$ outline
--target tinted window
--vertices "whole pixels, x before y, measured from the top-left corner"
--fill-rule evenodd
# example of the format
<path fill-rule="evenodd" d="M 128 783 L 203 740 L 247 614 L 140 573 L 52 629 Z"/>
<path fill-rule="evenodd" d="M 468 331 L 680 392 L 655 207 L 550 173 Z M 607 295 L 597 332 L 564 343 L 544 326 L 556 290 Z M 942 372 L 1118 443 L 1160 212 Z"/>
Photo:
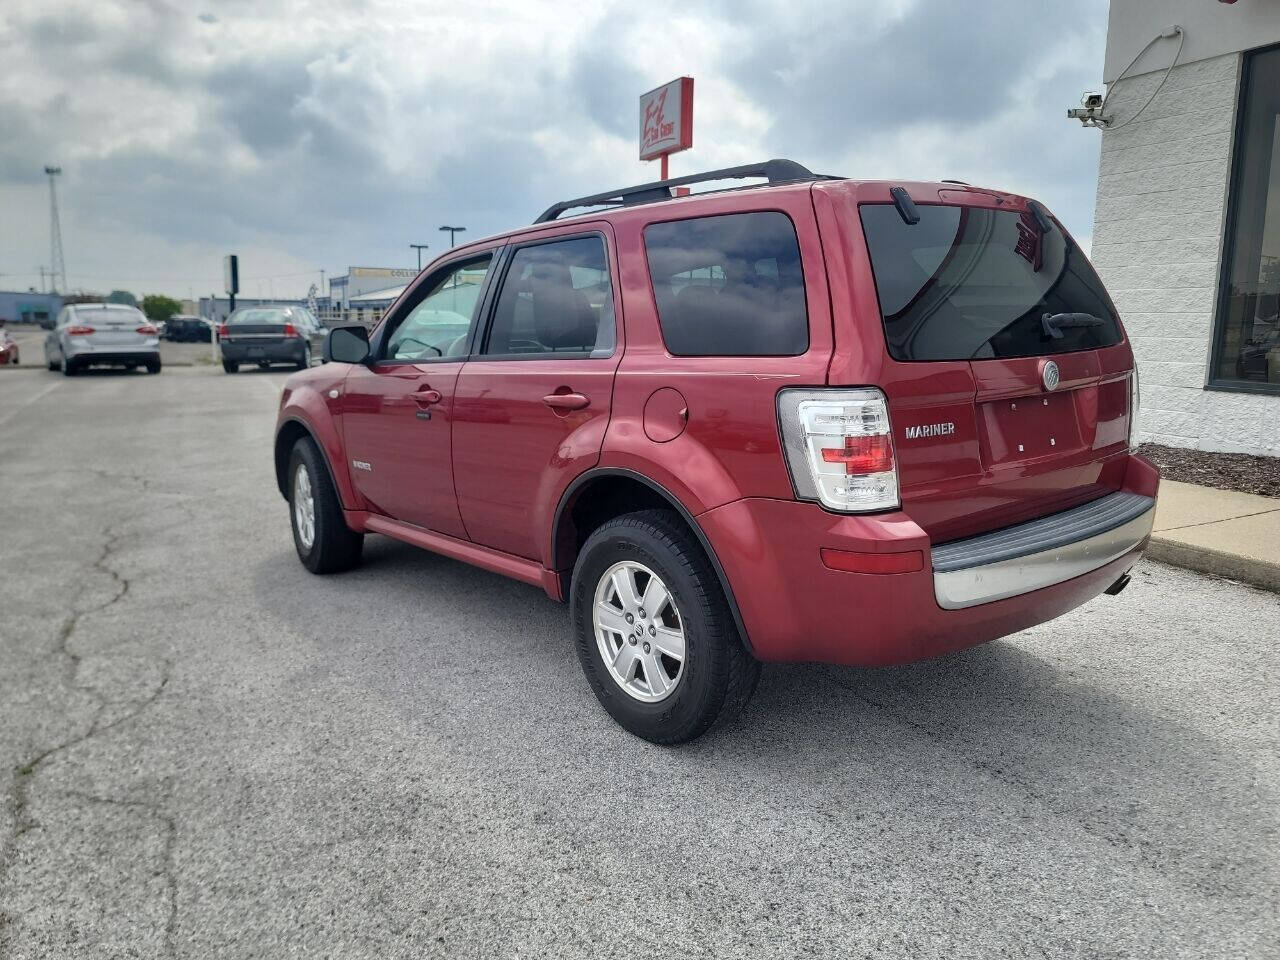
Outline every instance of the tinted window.
<path fill-rule="evenodd" d="M 489 255 L 481 259 L 471 260 L 448 271 L 430 287 L 424 297 L 398 323 L 388 337 L 383 355 L 385 359 L 408 361 L 430 360 L 435 358 L 465 356 L 468 350 L 470 329 L 480 292 L 491 261 Z"/>
<path fill-rule="evenodd" d="M 958 360 L 1030 356 L 1090 349 L 1117 344 L 1122 336 L 1108 297 L 1086 257 L 1055 224 L 1044 234 L 1031 213 L 941 205 L 919 205 L 920 222 L 908 225 L 892 204 L 869 204 L 860 207 L 890 354 L 897 360 Z M 1059 318 L 1052 325 L 1062 336 L 1056 337 L 1046 330 L 1045 315 Z"/>
<path fill-rule="evenodd" d="M 808 348 L 808 324 L 798 241 L 790 218 L 775 211 L 700 218 L 651 225 L 645 229 L 645 242 L 664 341 L 673 355 L 784 356 L 803 354 Z"/>
<path fill-rule="evenodd" d="M 281 309 L 263 308 L 247 308 L 234 311 L 226 322 L 230 325 L 243 324 L 269 324 L 282 325 L 293 321 L 294 319 L 290 312 Z"/>
<path fill-rule="evenodd" d="M 612 290 L 603 238 L 592 236 L 539 244 L 521 248 L 514 253 L 495 308 L 493 322 L 484 353 L 491 355 L 532 355 L 581 354 L 610 355 L 616 340 Z"/>
<path fill-rule="evenodd" d="M 1247 382 L 1253 390 L 1280 392 L 1280 48 L 1246 55 L 1234 181 L 1232 185 L 1227 243 L 1217 317 L 1215 361 L 1213 371 L 1215 382 Z"/>

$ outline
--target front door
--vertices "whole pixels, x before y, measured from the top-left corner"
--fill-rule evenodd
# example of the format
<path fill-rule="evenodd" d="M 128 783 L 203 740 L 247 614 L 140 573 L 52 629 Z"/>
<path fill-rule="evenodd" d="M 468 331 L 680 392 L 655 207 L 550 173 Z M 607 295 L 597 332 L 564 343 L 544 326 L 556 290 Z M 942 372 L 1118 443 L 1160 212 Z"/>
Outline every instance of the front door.
<path fill-rule="evenodd" d="M 620 358 L 616 302 L 604 235 L 594 232 L 531 242 L 514 250 L 507 262 L 483 345 L 459 375 L 454 404 L 453 454 L 460 512 L 471 540 L 528 559 L 541 560 L 547 525 L 558 495 L 569 480 L 598 460 L 610 409 L 614 374 Z"/>
<path fill-rule="evenodd" d="M 474 323 L 493 255 L 488 254 L 445 265 L 420 285 L 414 296 L 398 307 L 372 345 L 372 361 L 353 369 L 344 384 L 343 427 L 350 476 L 368 511 L 454 537 L 465 537 L 455 492 L 450 450 L 455 388 L 469 349 Z"/>

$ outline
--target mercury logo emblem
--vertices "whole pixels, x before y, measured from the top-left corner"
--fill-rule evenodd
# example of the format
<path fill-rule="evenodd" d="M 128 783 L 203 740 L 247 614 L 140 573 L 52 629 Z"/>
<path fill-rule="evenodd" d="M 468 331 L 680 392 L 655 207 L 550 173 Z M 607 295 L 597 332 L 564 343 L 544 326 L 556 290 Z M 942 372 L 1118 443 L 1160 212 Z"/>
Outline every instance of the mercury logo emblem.
<path fill-rule="evenodd" d="M 1055 390 L 1058 386 L 1060 381 L 1060 374 L 1058 366 L 1055 361 L 1048 361 L 1044 366 L 1042 372 L 1042 380 L 1045 390 L 1051 392 Z"/>

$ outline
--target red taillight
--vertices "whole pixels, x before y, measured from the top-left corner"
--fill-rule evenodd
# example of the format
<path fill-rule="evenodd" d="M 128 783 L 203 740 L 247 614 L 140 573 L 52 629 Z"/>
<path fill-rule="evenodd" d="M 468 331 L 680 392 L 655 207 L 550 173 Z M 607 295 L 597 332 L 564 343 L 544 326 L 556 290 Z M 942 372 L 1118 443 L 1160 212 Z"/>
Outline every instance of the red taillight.
<path fill-rule="evenodd" d="M 145 324 L 136 328 L 136 333 L 148 336 L 152 336 L 156 335 L 158 331 L 155 326 L 149 324 Z"/>
<path fill-rule="evenodd" d="M 219 338 L 228 338 L 228 328 L 227 324 L 223 323 L 218 325 L 217 332 Z"/>
<path fill-rule="evenodd" d="M 286 323 L 284 326 L 284 337 L 298 337 L 299 335 L 298 331 L 292 324 Z"/>
<path fill-rule="evenodd" d="M 68 328 L 67 334 L 73 336 L 85 336 L 92 335 L 95 331 L 94 327 L 86 325 L 73 325 Z"/>
<path fill-rule="evenodd" d="M 823 462 L 844 464 L 846 473 L 853 474 L 882 473 L 893 469 L 893 452 L 889 435 L 874 435 L 872 436 L 845 436 L 843 447 L 833 448 L 822 448 Z"/>

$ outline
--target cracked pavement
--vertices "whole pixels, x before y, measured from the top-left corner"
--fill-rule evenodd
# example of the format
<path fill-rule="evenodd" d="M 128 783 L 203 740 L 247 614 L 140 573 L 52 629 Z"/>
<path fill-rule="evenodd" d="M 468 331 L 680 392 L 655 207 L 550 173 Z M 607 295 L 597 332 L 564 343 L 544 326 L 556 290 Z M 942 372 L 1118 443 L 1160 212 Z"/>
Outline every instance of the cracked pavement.
<path fill-rule="evenodd" d="M 591 696 L 570 646 L 566 612 L 534 589 L 375 537 L 360 569 L 334 578 L 311 577 L 297 564 L 269 459 L 273 412 L 284 373 L 236 375 L 195 368 L 152 376 L 102 373 L 67 381 L 39 371 L 0 371 L 0 957 L 80 957 L 831 956 L 1264 957 L 1280 955 L 1279 598 L 1148 562 L 1125 593 L 1009 639 L 926 664 L 871 672 L 811 666 L 768 667 L 743 720 L 685 749 L 657 749 L 615 728 Z"/>

